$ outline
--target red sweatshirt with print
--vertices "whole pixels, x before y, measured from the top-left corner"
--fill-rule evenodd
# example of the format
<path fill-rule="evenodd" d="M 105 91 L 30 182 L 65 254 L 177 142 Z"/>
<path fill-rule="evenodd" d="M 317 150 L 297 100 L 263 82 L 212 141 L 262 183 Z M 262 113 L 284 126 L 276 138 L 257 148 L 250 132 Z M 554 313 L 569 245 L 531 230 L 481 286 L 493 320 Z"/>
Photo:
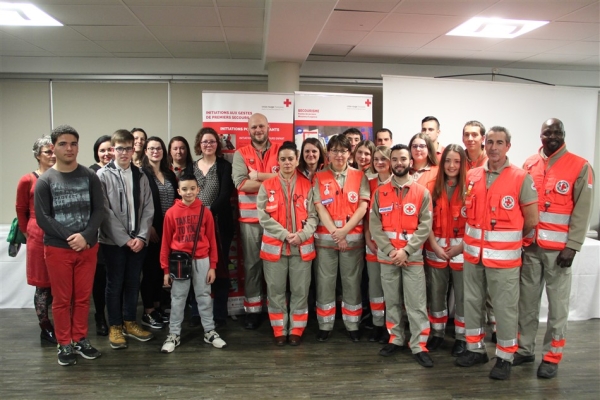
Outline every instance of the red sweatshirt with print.
<path fill-rule="evenodd" d="M 164 220 L 160 258 L 161 266 L 165 274 L 168 274 L 169 268 L 169 256 L 172 251 L 182 251 L 191 254 L 193 247 L 193 242 L 198 222 L 202 202 L 197 198 L 190 206 L 185 205 L 181 199 L 176 199 L 174 205 L 167 210 Z M 205 207 L 203 218 L 198 236 L 199 238 L 194 257 L 194 259 L 209 258 L 210 266 L 211 269 L 216 269 L 218 258 L 218 250 L 216 242 L 214 220 L 211 211 Z"/>

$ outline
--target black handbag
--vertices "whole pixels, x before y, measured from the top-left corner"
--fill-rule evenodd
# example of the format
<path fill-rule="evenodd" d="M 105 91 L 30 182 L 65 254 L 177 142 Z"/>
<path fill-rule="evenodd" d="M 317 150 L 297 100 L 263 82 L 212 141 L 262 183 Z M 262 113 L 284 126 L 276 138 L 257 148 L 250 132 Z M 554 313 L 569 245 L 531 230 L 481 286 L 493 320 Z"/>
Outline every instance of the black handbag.
<path fill-rule="evenodd" d="M 174 280 L 186 280 L 191 278 L 193 265 L 193 258 L 197 245 L 200 228 L 203 218 L 205 206 L 201 205 L 199 221 L 196 230 L 194 237 L 194 243 L 192 253 L 190 254 L 186 252 L 178 251 L 171 251 L 169 258 L 169 275 Z"/>

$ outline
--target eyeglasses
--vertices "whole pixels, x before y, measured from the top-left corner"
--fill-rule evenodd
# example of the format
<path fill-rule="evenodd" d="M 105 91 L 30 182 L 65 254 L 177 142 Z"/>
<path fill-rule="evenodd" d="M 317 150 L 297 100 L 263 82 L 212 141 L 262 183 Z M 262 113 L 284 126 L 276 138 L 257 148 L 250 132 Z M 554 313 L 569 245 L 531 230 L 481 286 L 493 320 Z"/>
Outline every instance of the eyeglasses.
<path fill-rule="evenodd" d="M 117 147 L 116 146 L 115 151 L 120 154 L 125 152 L 126 153 L 132 152 L 134 150 L 133 147 Z"/>
<path fill-rule="evenodd" d="M 211 141 L 200 141 L 201 145 L 206 146 L 212 146 L 216 144 L 217 142 L 213 140 Z"/>
<path fill-rule="evenodd" d="M 330 150 L 330 154 L 331 153 L 335 155 L 344 155 L 348 153 L 348 150 L 346 149 L 342 150 Z"/>
<path fill-rule="evenodd" d="M 54 154 L 53 150 L 44 150 L 46 151 L 42 151 L 40 152 L 48 156 L 52 156 Z"/>
<path fill-rule="evenodd" d="M 424 149 L 428 146 L 425 144 L 412 144 L 411 148 L 412 147 L 414 149 Z"/>
<path fill-rule="evenodd" d="M 152 153 L 153 152 L 162 152 L 162 147 L 148 147 L 147 150 Z"/>

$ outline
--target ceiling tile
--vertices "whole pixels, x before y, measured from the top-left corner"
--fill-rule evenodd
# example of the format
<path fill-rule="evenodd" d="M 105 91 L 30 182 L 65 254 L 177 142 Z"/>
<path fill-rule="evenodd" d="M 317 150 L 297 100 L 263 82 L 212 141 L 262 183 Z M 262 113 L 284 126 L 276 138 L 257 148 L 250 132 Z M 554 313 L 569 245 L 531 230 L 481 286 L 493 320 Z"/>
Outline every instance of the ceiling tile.
<path fill-rule="evenodd" d="M 431 33 L 444 34 L 458 26 L 464 22 L 464 18 L 452 16 L 416 15 L 392 13 L 379 24 L 375 29 L 377 31 L 401 32 L 410 33 Z"/>
<path fill-rule="evenodd" d="M 353 47 L 352 45 L 338 45 L 316 44 L 312 49 L 310 53 L 312 55 L 324 55 L 343 56 L 347 55 L 351 51 Z"/>
<path fill-rule="evenodd" d="M 435 34 L 424 34 L 404 33 L 382 32 L 372 32 L 359 44 L 362 46 L 368 45 L 379 46 L 402 47 L 412 47 L 417 48 L 425 45 L 435 39 L 439 35 Z"/>
<path fill-rule="evenodd" d="M 404 0 L 394 11 L 398 13 L 409 14 L 439 15 L 458 16 L 462 16 L 468 18 L 476 15 L 499 0 L 480 0 L 476 1 L 454 0 Z"/>
<path fill-rule="evenodd" d="M 513 62 L 517 61 L 522 60 L 531 56 L 531 53 L 521 52 L 497 52 L 489 50 L 484 51 L 479 51 L 472 54 L 468 59 L 477 60 L 485 60 L 497 62 L 499 61 L 508 62 Z"/>
<path fill-rule="evenodd" d="M 354 47 L 348 55 L 355 56 L 369 56 L 384 57 L 388 56 L 393 57 L 405 56 L 409 55 L 419 49 L 417 48 L 398 47 L 376 46 L 370 46 L 360 45 Z"/>
<path fill-rule="evenodd" d="M 242 7 L 251 8 L 249 7 L 258 8 L 265 8 L 265 0 L 216 0 L 218 8 L 225 7 Z"/>
<path fill-rule="evenodd" d="M 373 1 L 353 0 L 339 0 L 337 4 L 335 9 L 338 10 L 366 11 L 371 12 L 382 12 L 387 13 L 392 11 L 401 1 L 397 0 L 383 0 Z"/>
<path fill-rule="evenodd" d="M 521 0 L 503 0 L 481 12 L 478 16 L 485 17 L 495 17 L 513 19 L 544 20 L 552 21 L 588 5 L 593 1 L 589 0 L 585 1 L 568 0 L 570 1 L 560 0 L 526 1 Z"/>
<path fill-rule="evenodd" d="M 222 31 L 220 27 L 202 27 L 180 26 L 150 26 L 149 29 L 155 36 L 158 40 L 165 41 L 223 41 L 224 39 Z"/>
<path fill-rule="evenodd" d="M 505 51 L 510 52 L 525 52 L 538 53 L 550 50 L 567 44 L 570 42 L 563 40 L 545 40 L 521 38 L 515 38 L 513 39 L 508 39 L 488 48 L 487 50 L 499 52 Z"/>
<path fill-rule="evenodd" d="M 244 28 L 224 27 L 225 32 L 226 40 L 230 42 L 235 42 L 253 44 L 260 44 L 262 47 L 263 37 L 263 28 Z"/>
<path fill-rule="evenodd" d="M 117 25 L 138 25 L 138 23 L 128 10 L 127 8 L 121 5 L 109 5 L 105 6 L 99 5 L 49 5 L 40 7 L 42 9 L 60 22 L 66 25 L 106 25 L 110 26 Z"/>
<path fill-rule="evenodd" d="M 158 6 L 136 6 L 130 8 L 145 26 L 220 26 L 215 9 L 212 7 L 182 7 L 170 6 L 166 7 Z"/>
<path fill-rule="evenodd" d="M 86 38 L 76 31 L 69 27 L 53 27 L 33 26 L 29 27 L 17 26 L 1 26 L 0 30 L 13 36 L 27 41 L 38 40 L 64 40 L 68 41 L 81 40 L 87 40 Z"/>
<path fill-rule="evenodd" d="M 51 53 L 55 56 L 61 57 L 86 58 L 96 57 L 109 58 L 113 57 L 112 53 L 106 52 L 79 52 L 59 51 L 55 51 Z"/>
<path fill-rule="evenodd" d="M 219 8 L 219 13 L 222 25 L 225 27 L 235 27 L 262 28 L 264 24 L 264 20 L 265 10 L 261 8 L 231 7 L 227 7 L 223 8 Z"/>
<path fill-rule="evenodd" d="M 174 42 L 166 41 L 162 43 L 172 54 L 179 53 L 193 53 L 204 52 L 216 54 L 229 54 L 225 42 Z"/>
<path fill-rule="evenodd" d="M 593 35 L 584 39 L 583 40 L 583 41 L 590 42 L 598 42 L 600 41 L 600 37 L 597 35 Z"/>
<path fill-rule="evenodd" d="M 469 37 L 447 36 L 444 35 L 439 37 L 424 46 L 427 48 L 451 49 L 460 50 L 484 50 L 492 46 L 501 42 L 506 39 L 478 38 Z"/>
<path fill-rule="evenodd" d="M 122 4 L 120 0 L 33 0 L 29 3 L 34 3 L 39 6 L 40 5 L 120 5 Z"/>
<path fill-rule="evenodd" d="M 599 24 L 595 23 L 584 23 L 562 22 L 552 22 L 522 36 L 523 38 L 561 40 L 580 40 L 592 36 L 599 36 L 600 33 Z"/>
<path fill-rule="evenodd" d="M 600 52 L 600 45 L 596 42 L 591 42 L 581 41 L 579 42 L 572 42 L 566 45 L 547 51 L 547 53 L 562 54 L 574 54 L 592 56 L 597 56 Z"/>
<path fill-rule="evenodd" d="M 148 40 L 153 39 L 152 35 L 144 28 L 140 26 L 73 26 L 72 28 L 80 33 L 87 38 L 91 40 Z"/>
<path fill-rule="evenodd" d="M 42 50 L 34 51 L 21 51 L 8 49 L 0 48 L 0 56 L 15 57 L 52 57 L 53 53 Z"/>
<path fill-rule="evenodd" d="M 597 1 L 592 4 L 586 7 L 580 9 L 564 16 L 558 19 L 558 21 L 573 22 L 579 22 L 598 23 L 600 18 L 600 2 Z"/>
<path fill-rule="evenodd" d="M 568 54 L 560 54 L 543 53 L 534 55 L 525 59 L 521 60 L 521 62 L 537 62 L 554 63 L 559 64 L 579 61 L 588 58 L 589 56 L 582 55 Z"/>
<path fill-rule="evenodd" d="M 2 37 L 0 40 L 0 51 L 8 51 L 31 52 L 37 52 L 43 50 L 43 49 L 33 44 L 24 41 L 20 39 L 9 37 Z"/>
<path fill-rule="evenodd" d="M 37 41 L 36 45 L 46 50 L 53 52 L 59 51 L 64 52 L 80 52 L 85 53 L 104 52 L 107 51 L 91 41 Z"/>
<path fill-rule="evenodd" d="M 334 11 L 331 15 L 324 28 L 330 30 L 354 30 L 371 31 L 385 18 L 386 14 L 382 13 L 356 12 L 344 11 Z"/>
<path fill-rule="evenodd" d="M 124 53 L 122 52 L 140 53 L 167 52 L 161 44 L 155 40 L 151 41 L 128 41 L 120 40 L 118 41 L 98 41 L 94 42 L 109 52 L 117 52 Z"/>
<path fill-rule="evenodd" d="M 234 53 L 239 55 L 244 54 L 251 54 L 255 55 L 262 56 L 262 45 L 260 44 L 236 43 L 238 42 L 228 42 L 228 47 L 233 56 Z"/>
<path fill-rule="evenodd" d="M 209 53 L 202 51 L 197 52 L 171 52 L 175 58 L 181 58 L 202 59 L 230 59 L 230 56 L 228 54 L 220 53 Z"/>
<path fill-rule="evenodd" d="M 356 45 L 365 38 L 369 33 L 365 31 L 351 30 L 323 30 L 317 40 L 317 44 L 333 44 L 352 45 Z"/>
<path fill-rule="evenodd" d="M 137 53 L 126 52 L 124 53 L 114 52 L 111 54 L 115 57 L 120 58 L 173 58 L 172 55 L 167 52 L 151 52 L 147 53 L 143 52 Z"/>
<path fill-rule="evenodd" d="M 436 57 L 440 59 L 457 59 L 471 57 L 478 52 L 474 51 L 468 50 L 452 50 L 436 49 L 420 48 L 410 54 L 411 58 L 414 56 L 417 57 Z"/>
<path fill-rule="evenodd" d="M 185 6 L 208 7 L 213 7 L 213 0 L 123 0 L 123 2 L 129 6 Z"/>

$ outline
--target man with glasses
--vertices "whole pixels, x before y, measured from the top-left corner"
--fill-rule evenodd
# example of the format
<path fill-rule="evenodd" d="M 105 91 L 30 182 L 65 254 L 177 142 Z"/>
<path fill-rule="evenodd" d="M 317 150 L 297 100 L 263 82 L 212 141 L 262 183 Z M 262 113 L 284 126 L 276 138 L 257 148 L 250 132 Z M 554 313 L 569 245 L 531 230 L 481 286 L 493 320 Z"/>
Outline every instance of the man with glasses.
<path fill-rule="evenodd" d="M 115 155 L 114 159 L 97 172 L 102 184 L 105 198 L 106 218 L 101 227 L 99 239 L 106 262 L 107 279 L 106 294 L 106 302 L 109 324 L 109 341 L 112 349 L 122 349 L 127 347 L 125 336 L 141 341 L 147 341 L 153 338 L 153 334 L 140 327 L 136 321 L 136 314 L 141 272 L 147 249 L 154 212 L 154 206 L 148 179 L 144 172 L 132 164 L 134 137 L 129 131 L 123 129 L 115 131 L 111 139 L 111 144 Z"/>
<path fill-rule="evenodd" d="M 248 145 L 240 148 L 234 154 L 232 166 L 232 178 L 239 195 L 240 229 L 244 260 L 245 285 L 244 290 L 244 307 L 246 314 L 245 329 L 257 329 L 260 323 L 260 314 L 262 310 L 262 296 L 263 264 L 260 258 L 260 251 L 263 229 L 259 223 L 256 203 L 258 191 L 263 181 L 276 176 L 279 170 L 277 156 L 280 145 L 269 142 L 269 125 L 266 117 L 262 114 L 256 113 L 251 116 L 248 121 L 248 131 L 252 142 Z"/>

